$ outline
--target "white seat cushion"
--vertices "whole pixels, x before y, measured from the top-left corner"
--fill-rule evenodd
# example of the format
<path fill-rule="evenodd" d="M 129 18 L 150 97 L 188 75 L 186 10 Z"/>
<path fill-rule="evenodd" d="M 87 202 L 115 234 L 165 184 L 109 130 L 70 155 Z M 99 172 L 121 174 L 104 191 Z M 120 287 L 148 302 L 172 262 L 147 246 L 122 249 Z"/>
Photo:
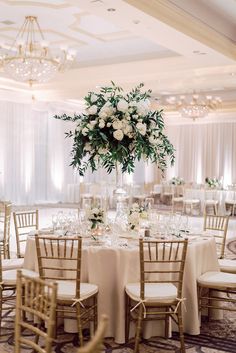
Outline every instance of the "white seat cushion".
<path fill-rule="evenodd" d="M 175 197 L 174 199 L 173 197 L 173 202 L 179 202 L 183 201 L 183 197 Z"/>
<path fill-rule="evenodd" d="M 200 203 L 200 200 L 198 199 L 186 199 L 185 198 L 184 203 L 191 204 L 195 204 Z"/>
<path fill-rule="evenodd" d="M 3 259 L 2 262 L 2 269 L 3 271 L 15 269 L 19 269 L 23 267 L 24 259 L 22 258 L 18 258 L 14 259 Z"/>
<path fill-rule="evenodd" d="M 210 205 L 217 205 L 218 203 L 218 201 L 216 200 L 205 200 L 205 204 Z"/>
<path fill-rule="evenodd" d="M 11 270 L 3 271 L 2 276 L 3 281 L 5 285 L 14 285 L 16 284 L 17 276 L 17 271 L 18 270 L 15 269 Z M 25 269 L 22 269 L 22 274 L 33 278 L 38 278 L 39 276 L 40 275 L 36 272 Z"/>
<path fill-rule="evenodd" d="M 71 300 L 75 298 L 76 288 L 76 282 L 74 281 L 65 281 L 61 280 L 63 281 L 57 281 L 58 287 L 58 296 L 57 296 L 59 300 Z M 93 284 L 87 283 L 81 283 L 80 286 L 80 299 L 83 300 L 90 297 L 98 292 L 98 286 Z"/>
<path fill-rule="evenodd" d="M 211 271 L 205 273 L 198 278 L 197 282 L 201 285 L 203 285 L 212 288 L 220 287 L 223 288 L 236 288 L 236 274 L 232 274 L 218 271 Z"/>
<path fill-rule="evenodd" d="M 145 284 L 145 301 L 150 303 L 154 302 L 167 303 L 171 302 L 175 300 L 177 296 L 177 289 L 173 284 L 169 283 L 149 283 Z M 140 283 L 130 283 L 125 286 L 125 290 L 127 294 L 128 294 L 130 298 L 136 301 L 140 301 Z"/>
<path fill-rule="evenodd" d="M 223 272 L 225 271 L 226 272 L 231 272 L 236 273 L 236 260 L 228 259 L 219 259 L 220 270 Z"/>

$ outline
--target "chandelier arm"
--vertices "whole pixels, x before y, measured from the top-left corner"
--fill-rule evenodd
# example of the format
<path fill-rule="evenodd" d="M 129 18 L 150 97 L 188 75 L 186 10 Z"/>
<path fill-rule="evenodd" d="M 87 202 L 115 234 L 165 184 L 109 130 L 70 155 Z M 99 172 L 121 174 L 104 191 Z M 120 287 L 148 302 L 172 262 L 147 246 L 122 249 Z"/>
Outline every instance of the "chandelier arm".
<path fill-rule="evenodd" d="M 24 21 L 24 22 L 21 27 L 16 36 L 16 37 L 9 50 L 12 50 L 15 45 L 17 46 L 17 41 L 19 38 L 20 37 L 22 38 L 24 33 L 27 22 L 26 18 Z"/>

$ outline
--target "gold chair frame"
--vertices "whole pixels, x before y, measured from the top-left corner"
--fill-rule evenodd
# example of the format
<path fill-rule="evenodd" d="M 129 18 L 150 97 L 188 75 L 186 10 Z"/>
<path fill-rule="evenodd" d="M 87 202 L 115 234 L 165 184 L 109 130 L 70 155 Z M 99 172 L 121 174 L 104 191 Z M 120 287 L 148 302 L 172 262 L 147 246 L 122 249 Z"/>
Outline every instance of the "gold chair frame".
<path fill-rule="evenodd" d="M 100 320 L 98 326 L 97 330 L 94 336 L 91 341 L 88 342 L 85 346 L 78 349 L 77 353 L 99 353 L 101 352 L 103 347 L 102 346 L 108 324 L 108 318 L 106 315 L 102 315 Z"/>
<path fill-rule="evenodd" d="M 132 308 L 132 300 L 126 292 L 125 298 L 126 300 L 125 321 L 125 338 L 127 343 L 129 336 L 130 321 L 137 321 L 136 330 L 134 353 L 138 352 L 139 343 L 142 321 L 165 320 L 165 334 L 168 338 L 169 324 L 169 318 L 172 318 L 179 328 L 181 348 L 181 353 L 185 352 L 184 338 L 182 318 L 182 292 L 183 278 L 187 249 L 188 241 L 187 239 L 179 241 L 145 241 L 140 238 L 139 242 L 140 264 L 140 302 Z M 175 285 L 177 289 L 177 295 L 175 299 L 171 301 L 145 301 L 145 285 L 150 283 L 157 284 L 169 283 Z M 146 316 L 144 319 L 144 307 L 145 306 Z M 136 311 L 136 316 L 131 314 L 131 310 L 135 313 Z M 166 265 L 170 265 L 167 270 Z M 150 278 L 154 275 L 154 279 Z"/>
<path fill-rule="evenodd" d="M 34 211 L 29 211 L 13 212 L 13 216 L 15 228 L 16 243 L 17 251 L 17 258 L 24 257 L 21 252 L 21 243 L 25 243 L 27 239 L 27 234 L 28 234 L 30 230 L 38 230 L 39 228 L 39 223 L 38 210 L 32 210 Z"/>
<path fill-rule="evenodd" d="M 81 281 L 81 267 L 82 245 L 82 237 L 62 237 L 35 235 L 40 278 L 44 280 L 52 280 L 58 283 L 61 281 L 72 281 L 76 283 L 76 289 L 72 299 L 60 299 L 58 291 L 57 306 L 57 320 L 60 313 L 64 320 L 68 318 L 73 319 L 77 319 L 77 325 L 79 338 L 81 347 L 83 344 L 82 326 L 87 323 L 94 322 L 94 328 L 96 331 L 97 325 L 97 293 L 81 300 L 81 293 L 80 289 Z M 66 277 L 62 273 L 66 271 Z M 56 265 L 51 262 L 57 261 Z M 76 313 L 76 317 L 72 315 Z"/>
<path fill-rule="evenodd" d="M 25 345 L 31 348 L 36 352 L 43 353 L 51 353 L 56 321 L 56 310 L 57 288 L 57 283 L 49 283 L 39 279 L 33 279 L 30 277 L 23 275 L 19 269 L 17 272 L 17 286 L 16 307 L 15 330 L 15 353 L 20 353 L 21 349 L 21 345 Z M 35 340 L 28 338 L 28 335 L 22 335 L 22 332 L 27 329 L 35 335 Z M 33 320 L 38 319 L 39 323 L 36 325 L 31 321 L 27 321 L 26 319 L 29 314 L 33 316 Z M 44 340 L 45 346 L 44 348 L 40 346 L 38 342 L 40 337 Z M 45 330 L 42 330 L 42 321 L 45 325 Z"/>
<path fill-rule="evenodd" d="M 2 255 L 3 253 L 3 258 L 5 259 L 9 259 L 10 257 L 10 231 L 12 204 L 8 202 L 4 203 L 3 204 L 1 210 L 3 213 L 2 217 L 0 217 L 0 222 L 2 222 L 4 224 L 3 229 L 3 238 L 0 242 L 1 250 Z"/>
<path fill-rule="evenodd" d="M 229 216 L 224 216 L 214 215 L 204 214 L 204 225 L 203 227 L 204 231 L 214 231 L 218 232 L 211 235 L 215 238 L 216 244 L 219 248 L 220 246 L 219 257 L 220 259 L 224 258 L 225 249 L 227 233 L 228 228 Z"/>

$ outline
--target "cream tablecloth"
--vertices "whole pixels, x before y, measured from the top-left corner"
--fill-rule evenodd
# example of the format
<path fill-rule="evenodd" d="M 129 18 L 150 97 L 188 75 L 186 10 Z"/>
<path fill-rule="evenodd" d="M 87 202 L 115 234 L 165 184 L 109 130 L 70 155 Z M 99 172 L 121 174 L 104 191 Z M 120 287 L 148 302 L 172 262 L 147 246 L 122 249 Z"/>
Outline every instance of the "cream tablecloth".
<path fill-rule="evenodd" d="M 109 317 L 109 328 L 107 332 L 107 336 L 114 337 L 117 343 L 124 343 L 125 325 L 125 303 L 124 288 L 126 283 L 135 282 L 139 282 L 139 253 L 138 246 L 133 244 L 127 247 L 83 246 L 82 257 L 82 281 L 93 283 L 98 285 L 99 289 L 98 302 L 98 316 L 105 312 Z M 197 289 L 196 280 L 198 276 L 207 271 L 219 270 L 216 252 L 215 239 L 204 238 L 202 235 L 202 239 L 190 241 L 187 253 L 186 263 L 183 286 L 183 296 L 185 299 L 186 311 L 183 310 L 184 328 L 184 332 L 195 335 L 200 334 L 197 299 Z M 37 270 L 37 257 L 34 237 L 28 237 L 25 254 L 24 267 L 31 270 Z M 163 326 L 160 322 L 155 325 L 146 326 L 144 334 L 146 338 L 151 336 L 163 334 Z"/>

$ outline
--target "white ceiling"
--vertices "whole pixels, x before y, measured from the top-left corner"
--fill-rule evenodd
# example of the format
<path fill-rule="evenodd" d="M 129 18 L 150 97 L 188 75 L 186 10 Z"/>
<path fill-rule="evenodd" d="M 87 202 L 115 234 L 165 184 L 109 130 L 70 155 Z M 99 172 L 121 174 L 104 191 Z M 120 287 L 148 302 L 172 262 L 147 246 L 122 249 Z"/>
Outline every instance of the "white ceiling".
<path fill-rule="evenodd" d="M 0 0 L 0 42 L 3 47 L 11 44 L 26 15 L 37 15 L 46 40 L 50 41 L 52 47 L 64 45 L 77 50 L 77 58 L 72 70 L 57 76 L 54 81 L 34 87 L 34 94 L 38 100 L 52 101 L 63 101 L 80 100 L 87 91 L 108 83 L 111 79 L 127 89 L 140 82 L 144 82 L 147 88 L 152 88 L 155 97 L 172 94 L 188 93 L 194 91 L 211 92 L 222 96 L 230 109 L 236 100 L 236 0 L 122 0 L 56 0 L 52 1 L 40 0 L 36 1 L 24 0 Z M 0 99 L 26 100 L 31 98 L 32 93 L 27 85 L 12 81 L 0 70 Z M 116 11 L 107 11 L 112 8 Z"/>

